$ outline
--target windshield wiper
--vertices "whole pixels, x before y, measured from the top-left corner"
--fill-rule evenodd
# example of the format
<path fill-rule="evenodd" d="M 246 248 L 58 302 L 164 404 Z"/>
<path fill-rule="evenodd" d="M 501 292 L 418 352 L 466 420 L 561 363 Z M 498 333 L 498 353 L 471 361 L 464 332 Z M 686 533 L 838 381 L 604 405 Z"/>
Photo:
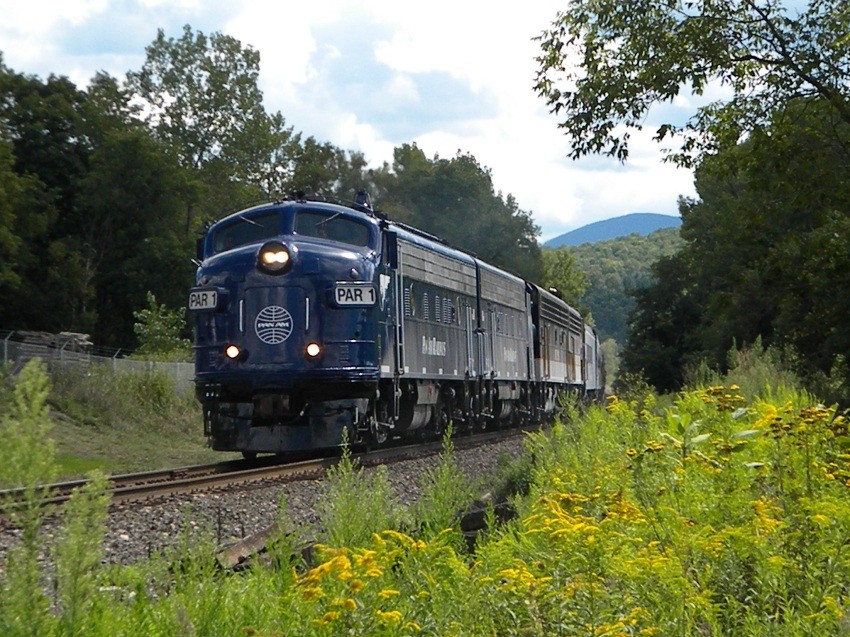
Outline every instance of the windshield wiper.
<path fill-rule="evenodd" d="M 320 221 L 316 223 L 315 227 L 317 228 L 323 225 L 340 216 L 341 214 L 339 211 L 331 216 Z"/>
<path fill-rule="evenodd" d="M 238 218 L 247 223 L 260 227 L 265 227 L 259 223 L 239 213 Z"/>

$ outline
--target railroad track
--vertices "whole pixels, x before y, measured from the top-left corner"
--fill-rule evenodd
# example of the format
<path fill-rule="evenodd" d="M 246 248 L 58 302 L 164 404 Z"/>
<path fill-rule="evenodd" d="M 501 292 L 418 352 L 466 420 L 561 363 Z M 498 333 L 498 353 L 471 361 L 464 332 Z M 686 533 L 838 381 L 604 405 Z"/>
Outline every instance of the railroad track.
<path fill-rule="evenodd" d="M 327 470 L 338 462 L 339 457 L 315 457 L 294 461 L 285 461 L 275 456 L 265 456 L 252 460 L 237 460 L 213 464 L 189 466 L 180 468 L 114 476 L 108 481 L 112 504 L 119 504 L 182 493 L 187 493 L 272 480 L 290 481 L 321 478 Z M 439 453 L 442 448 L 441 440 L 430 443 L 387 447 L 351 454 L 361 466 L 371 466 Z M 523 430 L 506 429 L 453 438 L 456 450 L 495 442 L 521 434 Z M 42 501 L 45 506 L 58 505 L 68 500 L 74 490 L 88 483 L 86 479 L 46 485 L 41 489 L 49 495 Z M 15 506 L 22 501 L 23 489 L 0 491 L 0 502 L 4 503 L 1 511 Z"/>

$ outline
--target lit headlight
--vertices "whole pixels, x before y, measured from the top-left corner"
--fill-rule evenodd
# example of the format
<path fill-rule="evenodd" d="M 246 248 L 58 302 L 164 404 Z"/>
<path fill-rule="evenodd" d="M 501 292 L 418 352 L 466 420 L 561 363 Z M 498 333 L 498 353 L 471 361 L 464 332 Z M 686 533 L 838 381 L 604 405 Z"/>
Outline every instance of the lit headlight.
<path fill-rule="evenodd" d="M 321 346 L 318 343 L 312 342 L 306 346 L 305 350 L 308 357 L 312 358 L 316 358 L 321 354 L 322 350 Z"/>
<path fill-rule="evenodd" d="M 225 354 L 229 359 L 234 360 L 240 357 L 242 351 L 238 346 L 234 345 L 228 345 L 225 350 Z"/>
<path fill-rule="evenodd" d="M 288 267 L 291 260 L 291 256 L 287 247 L 282 243 L 275 241 L 265 243 L 260 250 L 258 257 L 258 268 L 263 271 L 272 274 L 276 274 L 284 272 Z"/>

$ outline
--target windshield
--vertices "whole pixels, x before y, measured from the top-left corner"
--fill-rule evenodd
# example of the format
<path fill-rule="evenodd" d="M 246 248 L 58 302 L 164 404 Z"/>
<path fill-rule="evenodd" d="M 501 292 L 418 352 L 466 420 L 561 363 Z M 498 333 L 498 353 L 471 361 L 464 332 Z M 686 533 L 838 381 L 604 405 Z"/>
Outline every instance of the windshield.
<path fill-rule="evenodd" d="M 281 234 L 281 215 L 277 210 L 249 216 L 245 215 L 240 215 L 230 223 L 216 230 L 212 240 L 212 246 L 214 254 L 226 251 L 236 247 L 269 239 Z"/>
<path fill-rule="evenodd" d="M 294 229 L 295 234 L 331 240 L 361 247 L 370 245 L 370 237 L 369 226 L 365 223 L 343 215 L 339 212 L 335 213 L 315 211 L 298 211 L 295 216 Z"/>

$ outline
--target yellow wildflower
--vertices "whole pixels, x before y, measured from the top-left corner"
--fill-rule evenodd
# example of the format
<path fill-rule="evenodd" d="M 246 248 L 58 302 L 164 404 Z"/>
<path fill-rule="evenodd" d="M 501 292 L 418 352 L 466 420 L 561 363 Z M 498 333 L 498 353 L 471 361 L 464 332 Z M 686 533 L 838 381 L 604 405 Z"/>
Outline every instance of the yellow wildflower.
<path fill-rule="evenodd" d="M 399 591 L 392 589 L 384 589 L 377 594 L 380 599 L 387 599 L 391 597 L 399 595 Z"/>
<path fill-rule="evenodd" d="M 351 598 L 347 598 L 343 603 L 343 607 L 347 610 L 352 611 L 356 609 L 357 607 L 357 603 L 355 600 Z"/>
<path fill-rule="evenodd" d="M 339 619 L 340 615 L 339 611 L 331 611 L 324 614 L 320 621 L 325 624 Z"/>
<path fill-rule="evenodd" d="M 356 593 L 363 589 L 365 585 L 363 581 L 359 579 L 354 579 L 348 584 L 349 588 L 352 592 Z"/>
<path fill-rule="evenodd" d="M 304 597 L 308 600 L 315 600 L 319 599 L 324 596 L 324 591 L 320 587 L 316 586 L 311 586 L 303 589 L 303 593 Z"/>
<path fill-rule="evenodd" d="M 394 623 L 400 621 L 402 617 L 400 611 L 385 611 L 377 610 L 376 615 L 382 620 L 387 623 Z"/>
<path fill-rule="evenodd" d="M 412 631 L 417 632 L 421 631 L 421 629 L 420 625 L 415 622 L 411 621 L 409 621 L 404 624 L 404 628 Z"/>

